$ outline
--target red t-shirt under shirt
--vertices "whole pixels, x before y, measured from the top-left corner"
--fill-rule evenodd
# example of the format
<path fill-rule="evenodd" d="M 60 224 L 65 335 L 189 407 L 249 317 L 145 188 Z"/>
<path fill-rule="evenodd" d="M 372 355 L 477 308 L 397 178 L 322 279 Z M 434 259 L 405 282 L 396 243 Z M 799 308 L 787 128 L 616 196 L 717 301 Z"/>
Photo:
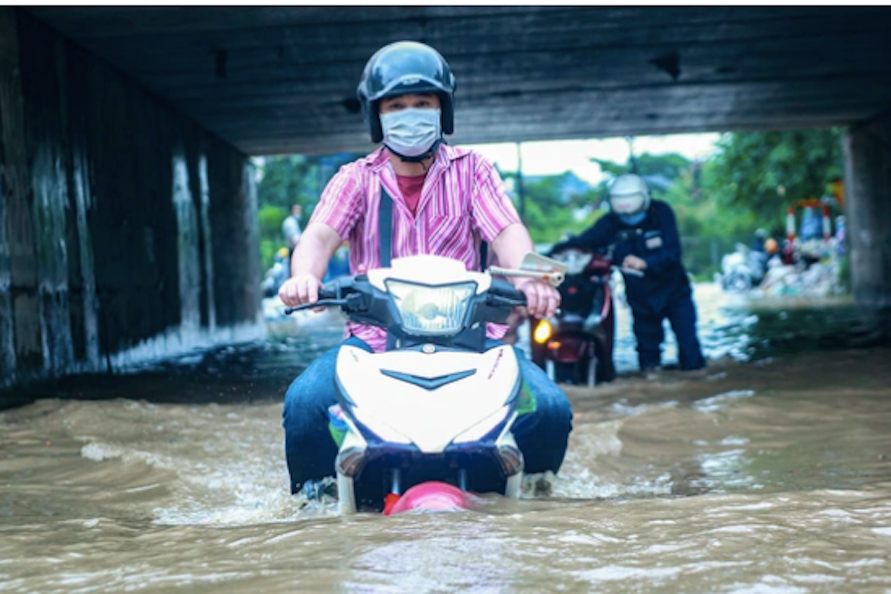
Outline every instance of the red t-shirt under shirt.
<path fill-rule="evenodd" d="M 407 176 L 397 175 L 398 184 L 407 205 L 410 209 L 413 215 L 415 215 L 426 176 L 427 175 L 413 176 Z"/>

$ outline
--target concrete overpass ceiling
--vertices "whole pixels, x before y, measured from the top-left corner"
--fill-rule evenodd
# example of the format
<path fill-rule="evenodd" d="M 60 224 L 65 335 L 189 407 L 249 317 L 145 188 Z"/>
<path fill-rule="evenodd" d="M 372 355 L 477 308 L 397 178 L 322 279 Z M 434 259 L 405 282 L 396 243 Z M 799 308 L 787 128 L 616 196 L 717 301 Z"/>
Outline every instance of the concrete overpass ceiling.
<path fill-rule="evenodd" d="M 411 38 L 429 43 L 445 54 L 458 78 L 455 142 L 485 142 L 744 129 L 813 127 L 844 124 L 868 118 L 891 108 L 891 7 L 318 7 L 29 7 L 24 9 L 115 66 L 247 154 L 364 150 L 370 148 L 355 98 L 357 79 L 368 56 L 387 42 Z"/>

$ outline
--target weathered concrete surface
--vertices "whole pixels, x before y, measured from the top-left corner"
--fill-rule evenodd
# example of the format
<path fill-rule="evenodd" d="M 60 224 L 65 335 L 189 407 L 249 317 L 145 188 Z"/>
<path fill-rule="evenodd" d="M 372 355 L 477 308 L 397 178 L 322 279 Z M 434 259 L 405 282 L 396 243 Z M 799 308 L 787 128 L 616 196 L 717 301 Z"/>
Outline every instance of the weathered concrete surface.
<path fill-rule="evenodd" d="M 852 289 L 857 302 L 871 308 L 891 311 L 891 112 L 851 128 L 844 137 L 845 169 L 846 227 L 851 250 Z"/>
<path fill-rule="evenodd" d="M 162 352 L 167 354 L 257 331 L 260 277 L 253 172 L 246 157 L 107 65 L 20 9 L 0 8 L 0 373 L 0 387 L 77 372 L 114 369 Z"/>
<path fill-rule="evenodd" d="M 629 7 L 444 6 L 368 7 L 36 7 L 0 9 L 0 301 L 0 383 L 120 366 L 137 357 L 186 346 L 256 319 L 257 279 L 255 196 L 245 155 L 370 149 L 355 97 L 356 82 L 367 57 L 383 44 L 400 39 L 426 40 L 447 56 L 458 78 L 456 143 L 705 131 L 856 125 L 848 140 L 849 232 L 854 242 L 854 293 L 860 302 L 886 307 L 891 299 L 891 260 L 888 256 L 887 125 L 872 119 L 891 105 L 891 6 Z M 74 42 L 64 40 L 41 24 L 45 22 Z"/>
<path fill-rule="evenodd" d="M 891 105 L 891 6 L 688 6 L 684 7 L 512 6 L 184 7 L 36 6 L 25 9 L 112 63 L 247 154 L 335 152 L 370 148 L 354 94 L 363 65 L 374 51 L 388 42 L 405 39 L 426 41 L 445 54 L 457 76 L 455 143 L 618 136 L 634 134 L 846 125 L 872 116 Z"/>

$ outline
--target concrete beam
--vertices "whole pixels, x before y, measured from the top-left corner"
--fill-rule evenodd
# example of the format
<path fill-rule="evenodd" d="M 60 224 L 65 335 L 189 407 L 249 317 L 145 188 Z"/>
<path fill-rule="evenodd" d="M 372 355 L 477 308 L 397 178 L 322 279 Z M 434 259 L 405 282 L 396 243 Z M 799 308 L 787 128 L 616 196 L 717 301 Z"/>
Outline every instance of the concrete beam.
<path fill-rule="evenodd" d="M 455 115 L 473 131 L 460 141 L 485 142 L 657 133 L 672 131 L 734 130 L 783 127 L 786 119 L 803 127 L 849 125 L 891 105 L 890 37 L 891 11 L 888 7 L 527 7 L 411 7 L 168 7 L 136 8 L 96 7 L 33 7 L 26 9 L 112 63 L 244 152 L 356 150 L 365 142 L 361 132 L 350 137 L 347 126 L 360 121 L 354 92 L 362 67 L 373 51 L 398 38 L 429 42 L 447 57 L 458 79 Z M 667 57 L 677 61 L 677 69 L 663 66 Z M 530 107 L 538 111 L 540 118 L 520 113 Z M 593 110 L 588 118 L 576 108 L 586 105 Z"/>
<path fill-rule="evenodd" d="M 852 289 L 856 302 L 869 308 L 891 311 L 891 112 L 886 112 L 881 116 L 854 126 L 846 133 L 843 142 L 845 158 L 845 197 L 846 231 L 850 245 Z"/>

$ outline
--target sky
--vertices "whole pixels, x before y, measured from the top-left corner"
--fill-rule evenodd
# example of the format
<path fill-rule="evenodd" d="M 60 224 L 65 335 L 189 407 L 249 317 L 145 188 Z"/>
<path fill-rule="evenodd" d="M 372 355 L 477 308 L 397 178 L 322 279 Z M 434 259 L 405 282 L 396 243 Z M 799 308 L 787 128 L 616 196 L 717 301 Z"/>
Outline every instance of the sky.
<path fill-rule="evenodd" d="M 602 139 L 525 142 L 521 144 L 523 172 L 527 176 L 558 175 L 570 170 L 579 178 L 595 185 L 601 181 L 602 174 L 598 165 L 590 161 L 591 157 L 623 163 L 629 159 L 629 143 L 624 137 Z M 720 135 L 716 133 L 700 134 L 682 134 L 651 136 L 638 136 L 633 139 L 634 154 L 639 155 L 643 153 L 658 154 L 676 152 L 692 160 L 706 158 L 714 149 L 714 145 Z M 517 171 L 518 153 L 516 143 L 499 143 L 495 144 L 461 145 L 474 149 L 495 163 L 503 173 Z"/>

